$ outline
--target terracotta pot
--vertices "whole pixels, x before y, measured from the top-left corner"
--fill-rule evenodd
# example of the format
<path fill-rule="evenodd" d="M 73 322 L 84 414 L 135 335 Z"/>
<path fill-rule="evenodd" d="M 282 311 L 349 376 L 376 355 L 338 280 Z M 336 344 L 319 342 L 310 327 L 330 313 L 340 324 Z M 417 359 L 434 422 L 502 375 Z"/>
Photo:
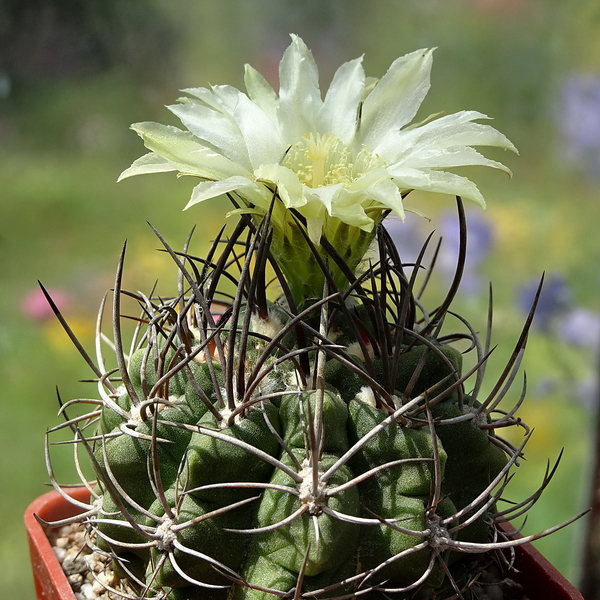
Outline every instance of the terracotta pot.
<path fill-rule="evenodd" d="M 53 490 L 41 496 L 29 505 L 25 513 L 25 524 L 27 532 L 33 572 L 34 584 L 38 600 L 76 600 L 74 593 L 46 535 L 46 528 L 35 518 L 35 514 L 45 521 L 55 521 L 73 516 L 81 512 L 80 508 L 64 499 L 59 493 Z M 85 502 L 89 501 L 90 493 L 85 487 L 68 490 L 70 495 L 77 500 Z"/>
<path fill-rule="evenodd" d="M 76 600 L 73 592 L 46 535 L 46 530 L 33 515 L 37 515 L 45 521 L 54 521 L 66 518 L 81 512 L 79 508 L 71 504 L 55 491 L 51 491 L 38 498 L 26 510 L 25 521 L 29 542 L 35 586 L 38 600 Z M 583 600 L 581 593 L 544 558 L 539 551 L 530 544 L 515 547 L 515 567 L 519 571 L 511 574 L 511 578 L 521 584 L 529 600 Z M 85 487 L 69 490 L 68 494 L 80 501 L 87 502 L 90 494 Z M 505 532 L 515 532 L 511 525 L 504 525 Z"/>
<path fill-rule="evenodd" d="M 572 584 L 530 543 L 515 547 L 515 568 L 517 572 L 511 573 L 510 577 L 522 585 L 525 593 L 529 600 L 584 600 L 579 590 Z M 507 523 L 500 526 L 506 533 L 514 533 L 515 529 Z M 512 538 L 522 537 L 518 534 Z"/>

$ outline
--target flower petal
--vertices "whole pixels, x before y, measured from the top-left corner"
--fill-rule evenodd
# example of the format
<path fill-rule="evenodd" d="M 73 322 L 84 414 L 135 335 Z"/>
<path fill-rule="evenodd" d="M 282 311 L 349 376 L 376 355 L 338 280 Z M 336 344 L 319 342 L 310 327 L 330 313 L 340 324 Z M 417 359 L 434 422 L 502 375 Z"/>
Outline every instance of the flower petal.
<path fill-rule="evenodd" d="M 400 166 L 388 167 L 388 171 L 402 191 L 406 191 L 416 189 L 427 191 L 443 193 L 460 196 L 474 201 L 481 206 L 485 208 L 485 201 L 475 184 L 465 177 L 444 171 L 437 171 L 429 169 L 416 169 Z"/>
<path fill-rule="evenodd" d="M 360 141 L 370 150 L 376 148 L 380 140 L 391 130 L 398 130 L 412 120 L 426 95 L 430 86 L 430 75 L 432 63 L 432 50 L 419 50 L 402 57 L 393 62 L 387 72 L 366 98 L 363 104 L 359 133 Z"/>
<path fill-rule="evenodd" d="M 510 176 L 512 176 L 510 169 L 501 163 L 487 158 L 471 147 L 460 146 L 451 148 L 429 148 L 411 155 L 405 161 L 413 168 L 446 168 L 466 166 L 485 166 L 502 170 Z M 401 165 L 405 162 L 401 160 L 397 164 Z"/>
<path fill-rule="evenodd" d="M 162 157 L 183 174 L 188 175 L 195 175 L 202 178 L 214 180 L 236 175 L 248 176 L 251 174 L 241 166 L 207 147 L 200 144 L 192 134 L 171 126 L 167 126 L 152 122 L 135 123 L 131 127 L 144 141 L 145 147 Z"/>
<path fill-rule="evenodd" d="M 218 109 L 213 110 L 194 100 L 184 99 L 181 106 L 170 107 L 194 134 L 218 148 L 227 156 L 238 161 L 249 161 L 251 167 L 255 168 L 266 163 L 280 161 L 285 149 L 279 137 L 276 124 L 261 107 L 248 98 L 244 93 L 230 86 L 215 86 L 212 90 L 212 97 L 205 94 L 202 101 L 208 100 L 217 102 Z M 191 108 L 181 108 L 187 105 Z"/>
<path fill-rule="evenodd" d="M 258 187 L 252 181 L 244 177 L 238 176 L 228 178 L 217 181 L 208 181 L 198 184 L 193 190 L 191 198 L 183 210 L 185 210 L 198 203 L 227 193 L 245 188 L 251 189 Z"/>
<path fill-rule="evenodd" d="M 303 187 L 296 174 L 290 169 L 279 164 L 273 164 L 263 165 L 254 171 L 257 180 L 267 182 L 276 188 L 278 194 L 283 203 L 286 208 L 297 208 L 306 204 L 306 199 L 304 195 Z"/>
<path fill-rule="evenodd" d="M 251 164 L 241 132 L 231 114 L 227 114 L 208 107 L 200 101 L 189 98 L 181 98 L 179 104 L 166 107 L 177 116 L 186 128 L 198 138 L 211 146 L 229 159 L 250 169 Z"/>
<path fill-rule="evenodd" d="M 387 179 L 376 186 L 363 190 L 369 199 L 373 201 L 378 205 L 373 208 L 385 209 L 389 209 L 403 220 L 405 215 L 402 196 L 397 184 L 390 179 Z M 369 212 L 367 202 L 362 202 L 368 215 Z"/>
<path fill-rule="evenodd" d="M 307 202 L 307 206 L 303 207 L 302 213 L 306 220 L 306 230 L 311 241 L 315 246 L 319 246 L 327 218 L 327 212 L 324 206 L 318 201 Z"/>
<path fill-rule="evenodd" d="M 317 116 L 322 106 L 318 78 L 318 70 L 311 53 L 304 43 L 299 37 L 292 35 L 292 42 L 285 52 L 280 63 L 279 72 L 280 83 L 278 116 L 281 129 L 281 136 L 284 143 L 288 145 L 297 142 L 305 133 L 316 132 Z"/>
<path fill-rule="evenodd" d="M 320 125 L 320 131 L 334 134 L 347 145 L 351 144 L 355 135 L 358 122 L 358 112 L 365 85 L 365 75 L 362 65 L 362 57 L 343 64 L 337 69 L 326 95 L 319 118 Z"/>
<path fill-rule="evenodd" d="M 312 242 L 318 245 L 325 228 L 331 229 L 332 224 L 340 221 L 352 227 L 356 227 L 371 232 L 374 226 L 374 220 L 366 214 L 360 202 L 366 199 L 364 194 L 349 191 L 342 185 L 335 185 L 306 190 L 308 201 L 301 211 L 307 222 L 307 231 Z M 337 229 L 337 225 L 333 225 L 333 232 Z M 334 240 L 328 236 L 330 243 Z"/>
<path fill-rule="evenodd" d="M 208 107 L 219 112 L 222 110 L 222 101 L 216 96 L 214 88 L 210 89 L 203 87 L 198 87 L 196 88 L 186 88 L 182 90 L 185 93 L 196 98 Z"/>
<path fill-rule="evenodd" d="M 362 229 L 366 231 L 372 231 L 374 224 L 373 219 L 366 214 L 364 208 L 365 194 L 361 192 L 356 192 L 346 189 L 340 189 L 332 201 L 331 216 L 335 217 L 348 225 Z"/>
<path fill-rule="evenodd" d="M 428 151 L 434 148 L 446 148 L 458 146 L 494 146 L 519 153 L 514 145 L 501 133 L 489 125 L 471 122 L 476 119 L 488 119 L 487 115 L 474 111 L 462 111 L 428 122 L 420 127 L 390 132 L 382 139 L 376 150 L 392 162 L 400 161 L 403 156 L 411 156 L 418 155 L 422 148 Z"/>
<path fill-rule="evenodd" d="M 316 188 L 305 188 L 305 195 L 312 201 L 307 206 L 307 210 L 315 203 L 323 205 L 329 214 L 333 216 L 335 211 L 335 205 L 336 199 L 344 187 L 344 183 L 339 183 L 339 184 L 324 186 Z"/>
<path fill-rule="evenodd" d="M 177 170 L 177 167 L 172 164 L 164 158 L 153 152 L 149 152 L 135 160 L 130 167 L 121 173 L 117 181 L 118 182 L 128 177 L 141 174 L 156 173 L 172 171 Z"/>
<path fill-rule="evenodd" d="M 250 65 L 246 63 L 245 70 L 244 81 L 249 98 L 255 103 L 275 122 L 277 122 L 277 114 L 278 96 L 266 79 L 255 69 Z"/>
<path fill-rule="evenodd" d="M 378 186 L 383 180 L 390 180 L 391 176 L 386 168 L 382 167 L 376 168 L 367 171 L 349 185 L 349 189 L 356 191 L 361 190 L 366 190 L 372 187 Z"/>
<path fill-rule="evenodd" d="M 282 160 L 286 149 L 281 140 L 275 124 L 267 114 L 244 94 L 239 92 L 238 100 L 233 114 L 243 138 L 252 167 L 255 169 L 264 164 L 277 163 Z"/>

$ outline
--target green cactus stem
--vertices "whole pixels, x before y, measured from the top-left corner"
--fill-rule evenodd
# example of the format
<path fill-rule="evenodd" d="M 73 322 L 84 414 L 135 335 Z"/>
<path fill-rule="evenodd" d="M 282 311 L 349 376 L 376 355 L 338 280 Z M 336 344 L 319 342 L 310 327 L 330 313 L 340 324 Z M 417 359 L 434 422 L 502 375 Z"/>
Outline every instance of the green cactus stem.
<path fill-rule="evenodd" d="M 268 600 L 287 597 L 326 598 L 467 598 L 482 566 L 522 540 L 506 539 L 496 525 L 534 504 L 537 495 L 501 512 L 497 505 L 522 452 L 499 436 L 501 427 L 525 427 L 516 414 L 522 396 L 509 411 L 499 407 L 517 373 L 534 309 L 497 384 L 486 397 L 481 390 L 489 346 L 460 318 L 461 330 L 447 332 L 451 319 L 449 308 L 460 278 L 460 268 L 444 302 L 428 313 L 413 292 L 421 265 L 409 277 L 383 226 L 376 231 L 379 260 L 359 273 L 344 265 L 343 258 L 325 243 L 313 255 L 322 272 L 322 297 L 298 303 L 270 251 L 269 215 L 258 225 L 244 218 L 227 239 L 219 235 L 205 260 L 188 251 L 176 252 L 159 236 L 179 273 L 176 293 L 170 298 L 123 292 L 124 253 L 118 266 L 113 305 L 113 361 L 103 355 L 103 340 L 108 337 L 99 326 L 96 362 L 75 342 L 98 379 L 99 399 L 67 402 L 62 412 L 81 406 L 84 412 L 50 431 L 71 428 L 81 476 L 86 455 L 95 475 L 88 484 L 93 496 L 84 518 L 93 547 L 112 556 L 117 576 L 127 578 L 144 599 Z M 120 303 L 135 300 L 142 309 L 139 318 L 127 318 Z M 465 372 L 460 347 L 475 354 L 474 367 Z M 125 321 L 134 322 L 128 352 L 124 352 Z M 458 200 L 462 247 L 466 246 L 466 222 Z M 213 313 L 214 306 L 226 307 L 218 317 Z M 76 338 L 55 308 L 70 337 Z M 276 275 L 267 286 L 267 269 Z M 337 265 L 334 277 L 327 264 Z"/>

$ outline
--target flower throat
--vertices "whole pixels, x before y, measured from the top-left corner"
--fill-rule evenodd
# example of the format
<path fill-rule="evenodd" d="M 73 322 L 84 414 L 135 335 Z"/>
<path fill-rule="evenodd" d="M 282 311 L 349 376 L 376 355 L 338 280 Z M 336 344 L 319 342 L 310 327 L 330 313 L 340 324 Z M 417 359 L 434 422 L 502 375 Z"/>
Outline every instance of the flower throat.
<path fill-rule="evenodd" d="M 283 165 L 294 171 L 302 184 L 314 188 L 342 183 L 347 186 L 366 171 L 380 165 L 378 157 L 363 150 L 355 158 L 342 140 L 332 134 L 309 133 L 303 135 L 302 140 L 293 145 L 287 155 Z"/>

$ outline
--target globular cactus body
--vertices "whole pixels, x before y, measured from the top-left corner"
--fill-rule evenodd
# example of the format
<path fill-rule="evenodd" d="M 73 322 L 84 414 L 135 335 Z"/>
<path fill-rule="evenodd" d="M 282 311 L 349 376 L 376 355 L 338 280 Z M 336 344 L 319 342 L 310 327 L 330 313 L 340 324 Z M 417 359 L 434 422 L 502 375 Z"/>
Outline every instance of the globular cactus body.
<path fill-rule="evenodd" d="M 466 595 L 470 579 L 462 577 L 499 535 L 494 523 L 497 499 L 520 452 L 495 434 L 495 427 L 520 424 L 511 411 L 492 415 L 502 394 L 478 399 L 479 384 L 467 395 L 461 354 L 451 343 L 456 336 L 436 336 L 442 318 L 419 325 L 406 309 L 402 321 L 390 319 L 400 306 L 412 306 L 413 298 L 405 284 L 385 307 L 377 302 L 378 291 L 392 275 L 405 281 L 401 265 L 384 255 L 391 273 L 377 273 L 377 287 L 358 291 L 342 301 L 333 293 L 301 312 L 290 309 L 284 297 L 275 303 L 247 295 L 252 286 L 264 284 L 264 271 L 248 270 L 238 286 L 234 301 L 220 319 L 205 312 L 217 302 L 216 284 L 226 271 L 210 270 L 195 280 L 167 244 L 193 294 L 191 301 L 182 287 L 177 299 L 146 305 L 140 322 L 148 325 L 129 357 L 122 355 L 120 380 L 110 387 L 94 416 L 94 434 L 88 437 L 77 427 L 76 441 L 85 440 L 97 478 L 93 516 L 87 516 L 98 548 L 113 555 L 117 575 L 128 578 L 149 597 L 265 600 L 297 591 L 317 597 L 342 597 L 356 592 L 374 597 L 451 597 L 460 585 Z M 250 244 L 244 261 L 255 265 L 269 246 L 264 241 L 258 250 Z M 478 348 L 476 371 L 486 360 L 471 330 L 472 346 Z M 503 377 L 512 376 L 519 364 L 513 357 Z"/>

